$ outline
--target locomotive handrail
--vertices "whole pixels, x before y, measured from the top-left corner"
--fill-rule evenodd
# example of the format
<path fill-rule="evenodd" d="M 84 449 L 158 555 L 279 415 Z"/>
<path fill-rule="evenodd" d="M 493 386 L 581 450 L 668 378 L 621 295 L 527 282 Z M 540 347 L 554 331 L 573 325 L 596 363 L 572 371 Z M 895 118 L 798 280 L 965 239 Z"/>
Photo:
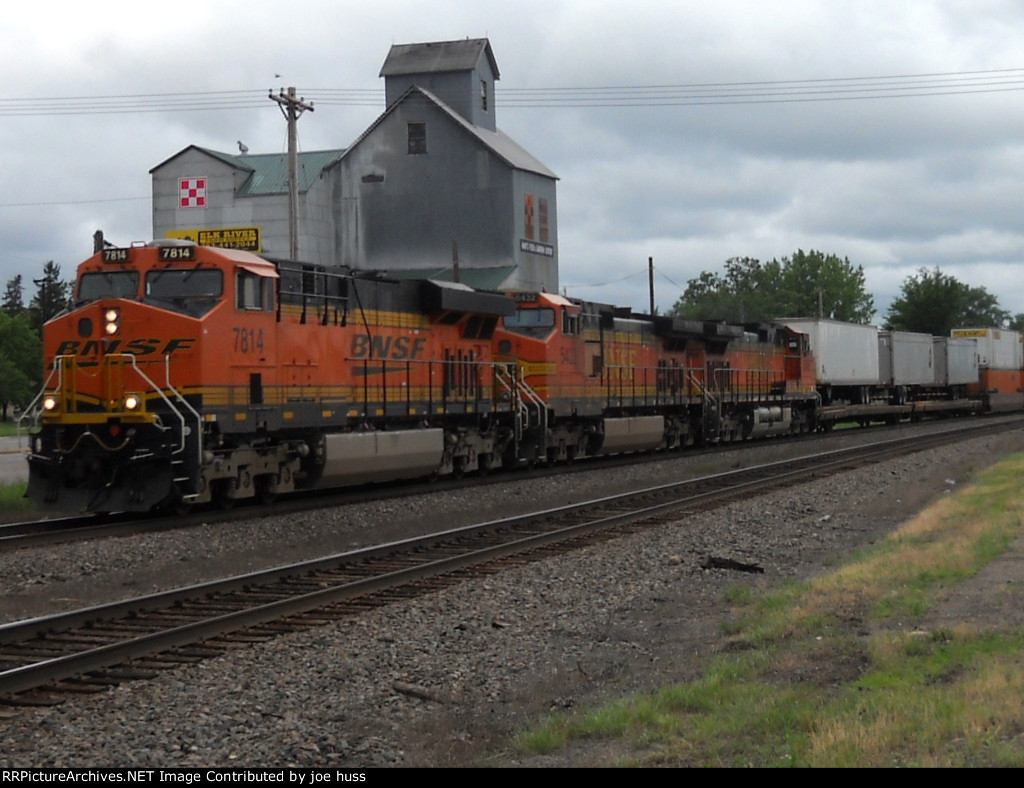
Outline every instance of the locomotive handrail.
<path fill-rule="evenodd" d="M 521 392 L 538 409 L 538 424 L 541 428 L 542 442 L 541 451 L 546 450 L 547 423 L 547 404 L 543 399 L 525 380 L 525 375 L 521 376 L 517 375 L 515 381 Z"/>
<path fill-rule="evenodd" d="M 515 421 L 515 437 L 517 444 L 522 438 L 525 423 L 529 428 L 529 409 L 530 405 L 538 409 L 538 426 L 542 427 L 541 436 L 541 450 L 546 452 L 547 424 L 547 405 L 537 392 L 525 382 L 525 376 L 518 374 L 518 367 L 511 363 L 507 368 L 499 364 L 495 365 L 496 378 L 509 393 L 512 400 L 512 407 L 518 411 L 518 417 Z"/>
<path fill-rule="evenodd" d="M 492 382 L 490 395 L 485 397 L 483 392 L 487 384 L 478 379 L 468 385 L 463 381 L 450 381 L 448 377 L 450 370 L 463 370 L 471 368 L 490 368 L 498 380 L 498 371 L 502 365 L 494 361 L 478 361 L 470 358 L 426 359 L 400 359 L 346 356 L 344 362 L 356 362 L 363 367 L 363 406 L 372 401 L 369 382 L 371 363 L 380 366 L 380 371 L 374 370 L 373 374 L 383 377 L 389 369 L 396 370 L 406 369 L 406 381 L 411 381 L 411 366 L 417 364 L 426 366 L 432 370 L 434 365 L 440 365 L 444 374 L 444 378 L 438 387 L 442 396 L 442 401 L 446 409 L 449 398 L 458 401 L 477 401 L 490 400 L 492 409 L 496 409 L 495 387 Z M 427 385 L 429 401 L 432 407 L 435 385 L 431 371 L 431 379 Z M 388 404 L 387 395 L 387 385 L 380 385 L 380 393 L 385 410 Z M 449 386 L 453 389 L 471 387 L 473 392 L 449 392 Z M 406 398 L 407 407 L 410 400 L 411 385 L 407 385 Z"/>
<path fill-rule="evenodd" d="M 690 372 L 691 383 L 697 388 L 701 395 L 704 405 L 705 412 L 707 409 L 707 404 L 710 403 L 713 405 L 716 412 L 720 412 L 720 406 L 718 401 L 701 380 L 697 376 L 695 367 Z"/>
<path fill-rule="evenodd" d="M 527 409 L 515 385 L 515 369 L 514 365 L 505 366 L 500 364 L 495 366 L 495 378 L 507 392 L 510 400 L 510 409 L 516 412 L 516 417 L 514 421 L 514 435 L 517 445 L 522 436 L 524 418 L 528 419 Z"/>
<path fill-rule="evenodd" d="M 202 463 L 203 444 L 202 437 L 202 419 L 199 413 L 177 389 L 171 382 L 170 375 L 170 353 L 164 356 L 165 364 L 165 381 L 168 389 L 174 393 L 175 398 L 179 401 L 189 410 L 196 420 L 196 453 L 197 467 L 201 467 Z M 186 441 L 184 421 L 182 431 L 182 452 L 184 452 Z M 197 497 L 198 493 L 182 495 L 183 500 Z"/>
<path fill-rule="evenodd" d="M 139 376 L 164 402 L 181 423 L 181 444 L 179 449 L 172 449 L 172 454 L 179 454 L 184 452 L 186 443 L 185 436 L 186 421 L 184 416 L 164 392 L 138 365 L 136 355 L 130 354 L 110 354 L 103 359 L 109 367 L 111 359 L 129 359 L 130 366 Z M 168 385 L 177 397 L 181 397 L 177 390 L 171 387 L 168 379 Z"/>
<path fill-rule="evenodd" d="M 748 394 L 764 388 L 751 381 L 761 381 L 772 384 L 785 380 L 785 375 L 777 370 L 769 369 L 746 369 L 717 368 L 710 370 L 712 378 L 716 379 L 716 389 L 724 394 L 728 392 L 735 394 Z"/>
<path fill-rule="evenodd" d="M 64 356 L 56 357 L 47 377 L 42 386 L 37 394 L 26 407 L 18 419 L 17 423 L 20 430 L 21 422 L 32 416 L 34 425 L 38 425 L 39 416 L 42 412 L 42 408 L 35 412 L 33 410 L 37 404 L 43 397 L 54 375 L 59 373 L 58 371 L 60 366 L 59 362 Z"/>
<path fill-rule="evenodd" d="M 622 387 L 628 383 L 630 387 L 630 396 L 634 401 L 641 395 L 644 405 L 648 404 L 648 397 L 653 395 L 653 405 L 662 404 L 662 394 L 670 404 L 680 404 L 680 397 L 689 404 L 695 396 L 707 397 L 705 390 L 696 377 L 697 372 L 703 371 L 701 367 L 683 366 L 672 367 L 657 365 L 635 366 L 616 364 L 607 364 L 602 367 L 602 384 L 606 390 L 609 401 L 613 391 L 617 387 L 617 395 L 620 401 L 626 397 Z M 643 379 L 638 386 L 643 394 L 637 395 L 637 372 L 643 372 Z M 610 371 L 620 371 L 614 381 Z M 671 389 L 671 384 L 679 384 L 678 392 Z M 622 375 L 623 370 L 629 372 L 628 376 Z"/>

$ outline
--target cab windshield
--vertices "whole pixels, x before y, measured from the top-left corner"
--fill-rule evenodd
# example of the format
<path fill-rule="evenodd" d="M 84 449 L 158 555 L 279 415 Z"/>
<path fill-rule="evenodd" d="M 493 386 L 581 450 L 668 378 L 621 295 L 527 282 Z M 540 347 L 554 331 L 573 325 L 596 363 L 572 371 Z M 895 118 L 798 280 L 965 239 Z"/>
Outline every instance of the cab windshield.
<path fill-rule="evenodd" d="M 172 309 L 194 316 L 201 316 L 214 307 L 223 293 L 223 273 L 217 269 L 192 269 L 170 269 L 154 270 L 147 273 L 145 280 L 145 300 L 159 306 Z"/>
<path fill-rule="evenodd" d="M 107 298 L 138 299 L 139 275 L 137 271 L 105 271 L 92 273 L 83 273 L 79 280 L 77 302 L 82 303 Z"/>
<path fill-rule="evenodd" d="M 555 326 L 555 313 L 553 308 L 521 308 L 516 310 L 515 314 L 503 318 L 504 328 L 513 332 L 535 337 L 546 337 Z"/>

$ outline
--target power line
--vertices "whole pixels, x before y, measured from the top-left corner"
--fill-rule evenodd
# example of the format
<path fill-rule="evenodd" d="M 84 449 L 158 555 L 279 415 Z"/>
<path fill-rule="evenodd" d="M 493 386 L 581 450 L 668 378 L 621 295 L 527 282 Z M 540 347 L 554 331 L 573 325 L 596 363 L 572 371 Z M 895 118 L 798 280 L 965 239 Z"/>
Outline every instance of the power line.
<path fill-rule="evenodd" d="M 14 203 L 0 203 L 0 208 L 35 207 L 50 207 L 66 205 L 81 205 L 133 201 L 152 200 L 152 195 L 145 196 L 80 200 L 64 200 Z"/>
<path fill-rule="evenodd" d="M 1011 69 L 792 80 L 605 86 L 580 86 L 525 88 L 503 87 L 497 96 L 498 105 L 508 108 L 570 108 L 657 107 L 838 101 L 978 94 L 1024 90 L 1024 67 Z M 256 109 L 265 106 L 265 89 L 182 93 L 106 95 L 85 97 L 0 98 L 0 116 L 72 115 Z M 318 105 L 356 107 L 381 107 L 384 91 L 379 88 L 320 88 L 301 91 Z"/>
<path fill-rule="evenodd" d="M 564 287 L 574 289 L 603 287 L 618 283 L 634 277 L 647 274 L 648 270 L 646 267 L 625 275 L 621 277 L 603 282 L 593 283 L 568 283 L 561 285 Z"/>

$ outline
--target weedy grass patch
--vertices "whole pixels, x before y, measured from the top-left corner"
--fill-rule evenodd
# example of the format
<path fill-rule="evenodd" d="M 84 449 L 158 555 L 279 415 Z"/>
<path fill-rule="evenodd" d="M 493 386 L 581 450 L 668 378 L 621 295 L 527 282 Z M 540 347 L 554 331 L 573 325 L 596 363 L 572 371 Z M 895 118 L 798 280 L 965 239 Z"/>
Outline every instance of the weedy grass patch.
<path fill-rule="evenodd" d="M 0 512 L 10 513 L 27 512 L 33 508 L 30 500 L 24 497 L 27 485 L 25 482 L 9 484 L 0 483 Z"/>
<path fill-rule="evenodd" d="M 968 580 L 1024 534 L 1024 453 L 980 474 L 973 484 L 942 500 L 836 569 L 809 580 L 766 590 L 730 588 L 725 595 L 734 612 L 723 631 L 746 648 L 718 656 L 697 681 L 670 686 L 650 695 L 619 700 L 599 709 L 554 715 L 532 731 L 519 734 L 513 745 L 521 752 L 551 752 L 583 739 L 615 740 L 622 765 L 752 766 L 1024 766 L 1024 632 L 1014 629 L 982 631 L 967 621 L 929 631 L 906 631 L 896 622 L 922 617 L 948 588 Z"/>

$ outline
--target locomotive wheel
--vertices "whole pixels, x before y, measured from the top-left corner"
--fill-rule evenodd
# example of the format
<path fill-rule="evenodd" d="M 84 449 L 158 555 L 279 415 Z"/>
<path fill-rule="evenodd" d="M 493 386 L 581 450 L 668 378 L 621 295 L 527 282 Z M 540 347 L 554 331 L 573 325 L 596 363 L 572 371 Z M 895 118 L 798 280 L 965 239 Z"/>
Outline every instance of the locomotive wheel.
<path fill-rule="evenodd" d="M 182 516 L 186 515 L 191 511 L 193 504 L 183 500 L 176 486 L 174 491 L 164 500 L 159 504 L 153 507 L 154 511 L 159 511 Z"/>
<path fill-rule="evenodd" d="M 255 480 L 257 502 L 263 505 L 269 505 L 275 502 L 278 496 L 277 493 L 271 491 L 270 488 L 275 481 L 275 477 L 271 475 L 258 476 Z"/>
<path fill-rule="evenodd" d="M 231 494 L 237 486 L 237 482 L 233 480 L 223 480 L 217 484 L 213 492 L 213 497 L 218 507 L 224 510 L 232 509 L 235 506 L 236 500 Z"/>
<path fill-rule="evenodd" d="M 179 516 L 185 516 L 191 512 L 193 504 L 185 501 L 180 498 L 174 498 L 166 501 L 158 506 L 154 507 L 154 511 L 171 514 Z"/>

